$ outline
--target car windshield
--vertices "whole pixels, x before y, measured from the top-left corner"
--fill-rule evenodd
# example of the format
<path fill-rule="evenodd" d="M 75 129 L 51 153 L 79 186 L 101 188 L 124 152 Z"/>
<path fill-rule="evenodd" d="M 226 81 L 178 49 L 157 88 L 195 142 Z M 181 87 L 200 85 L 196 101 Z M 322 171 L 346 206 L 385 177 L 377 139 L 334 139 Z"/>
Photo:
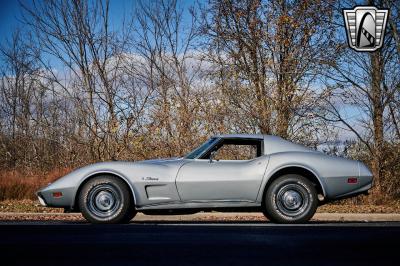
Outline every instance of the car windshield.
<path fill-rule="evenodd" d="M 192 151 L 183 158 L 190 159 L 194 159 L 198 157 L 200 155 L 205 151 L 209 149 L 218 139 L 219 138 L 211 138 L 209 139 L 201 145 Z"/>

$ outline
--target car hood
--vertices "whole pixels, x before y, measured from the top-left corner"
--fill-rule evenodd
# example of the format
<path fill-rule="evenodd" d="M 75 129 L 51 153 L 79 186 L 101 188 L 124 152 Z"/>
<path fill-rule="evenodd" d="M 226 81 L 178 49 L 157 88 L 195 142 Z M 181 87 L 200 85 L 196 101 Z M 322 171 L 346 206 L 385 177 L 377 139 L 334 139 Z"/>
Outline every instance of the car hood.
<path fill-rule="evenodd" d="M 182 161 L 183 157 L 173 157 L 171 158 L 164 158 L 156 159 L 152 159 L 140 161 L 133 162 L 136 163 L 150 163 L 155 164 L 159 163 L 162 164 L 172 162 Z"/>
<path fill-rule="evenodd" d="M 142 165 L 169 165 L 178 163 L 178 164 L 183 161 L 183 157 L 175 157 L 171 158 L 167 158 L 153 159 L 138 161 L 111 161 L 99 162 L 91 164 L 78 168 L 73 171 L 74 172 L 82 170 L 88 170 L 109 169 L 118 169 L 122 167 L 124 168 L 127 167 L 136 167 Z"/>

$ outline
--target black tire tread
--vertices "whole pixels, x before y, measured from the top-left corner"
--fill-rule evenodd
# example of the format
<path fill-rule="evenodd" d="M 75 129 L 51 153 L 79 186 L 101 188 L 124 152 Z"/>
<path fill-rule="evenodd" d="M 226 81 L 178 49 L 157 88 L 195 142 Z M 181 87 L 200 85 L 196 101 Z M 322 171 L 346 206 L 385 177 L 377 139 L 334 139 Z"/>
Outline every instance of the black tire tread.
<path fill-rule="evenodd" d="M 272 222 L 279 223 L 303 223 L 307 222 L 312 218 L 315 213 L 318 206 L 318 202 L 317 193 L 316 189 L 312 182 L 305 177 L 300 175 L 294 174 L 288 174 L 280 177 L 273 181 L 269 186 L 265 194 L 264 203 L 264 207 L 263 212 L 267 219 L 268 219 Z M 311 202 L 310 208 L 307 213 L 305 213 L 299 217 L 289 219 L 284 217 L 285 215 L 281 214 L 273 205 L 272 199 L 274 196 L 273 192 L 277 190 L 277 187 L 281 186 L 288 182 L 301 182 L 306 188 L 309 192 Z"/>
<path fill-rule="evenodd" d="M 102 176 L 97 176 L 87 181 L 80 190 L 78 201 L 79 207 L 80 210 L 85 219 L 92 223 L 112 224 L 121 223 L 128 223 L 137 213 L 135 209 L 134 201 L 132 197 L 129 189 L 125 182 L 119 178 L 112 175 L 100 175 Z M 118 215 L 117 215 L 111 219 L 99 219 L 94 215 L 90 213 L 86 206 L 86 198 L 91 188 L 98 184 L 102 184 L 103 183 L 111 183 L 115 186 L 118 187 L 121 192 L 122 207 Z"/>

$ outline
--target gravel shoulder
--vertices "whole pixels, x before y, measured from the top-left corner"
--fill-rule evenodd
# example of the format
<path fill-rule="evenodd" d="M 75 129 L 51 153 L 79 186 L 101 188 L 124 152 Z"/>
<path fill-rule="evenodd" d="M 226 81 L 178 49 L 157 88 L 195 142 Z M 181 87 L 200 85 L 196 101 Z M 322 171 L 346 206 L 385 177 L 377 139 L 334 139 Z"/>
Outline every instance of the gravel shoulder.
<path fill-rule="evenodd" d="M 366 204 L 341 204 L 335 203 L 323 205 L 318 208 L 317 213 L 400 213 L 400 200 L 398 201 L 392 201 L 385 204 L 380 205 Z M 0 213 L 10 212 L 19 213 L 62 213 L 64 209 L 56 208 L 49 208 L 41 206 L 37 200 L 32 200 L 26 199 L 24 200 L 10 200 L 0 201 Z"/>
<path fill-rule="evenodd" d="M 230 213 L 208 212 L 201 212 L 196 214 L 186 215 L 145 215 L 139 212 L 137 215 L 131 222 L 205 222 L 265 222 L 269 221 L 260 213 Z M 316 213 L 312 220 L 316 222 L 400 222 L 400 213 Z M 85 220 L 80 213 L 26 213 L 4 212 L 0 214 L 0 221 L 68 221 L 85 222 Z"/>

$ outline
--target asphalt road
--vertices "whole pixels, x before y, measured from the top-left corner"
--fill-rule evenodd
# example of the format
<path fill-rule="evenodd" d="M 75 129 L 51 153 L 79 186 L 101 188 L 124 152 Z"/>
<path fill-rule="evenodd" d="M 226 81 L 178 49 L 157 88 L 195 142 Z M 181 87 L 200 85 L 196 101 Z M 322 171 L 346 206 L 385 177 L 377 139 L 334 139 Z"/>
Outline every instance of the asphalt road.
<path fill-rule="evenodd" d="M 43 222 L 2 222 L 0 226 L 0 265 L 169 265 L 315 265 L 400 265 L 400 223 L 315 223 L 297 226 L 283 226 L 266 223 L 227 223 L 223 224 L 201 223 L 183 223 L 179 224 L 169 223 L 132 223 L 128 225 L 91 225 L 83 223 Z"/>

